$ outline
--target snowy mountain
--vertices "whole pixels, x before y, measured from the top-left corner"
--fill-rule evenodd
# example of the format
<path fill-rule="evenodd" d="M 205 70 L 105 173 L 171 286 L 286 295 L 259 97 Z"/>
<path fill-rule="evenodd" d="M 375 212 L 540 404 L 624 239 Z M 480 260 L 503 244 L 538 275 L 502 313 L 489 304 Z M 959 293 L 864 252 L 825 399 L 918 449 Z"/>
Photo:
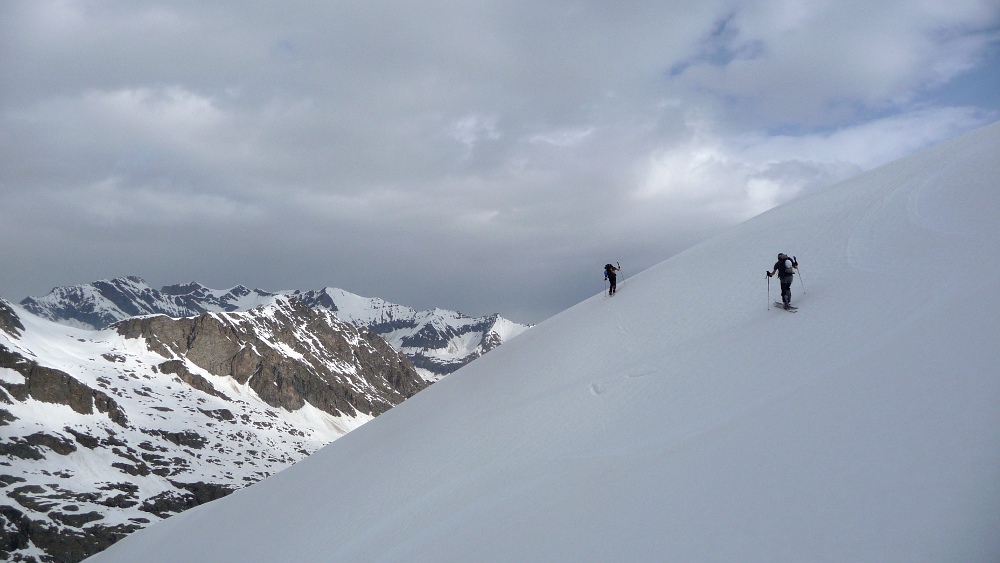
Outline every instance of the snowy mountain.
<path fill-rule="evenodd" d="M 457 312 L 438 308 L 426 311 L 419 311 L 376 298 L 366 298 L 335 288 L 327 288 L 323 290 L 294 294 L 310 306 L 335 311 L 338 317 L 357 326 L 366 328 L 380 335 L 396 349 L 408 357 L 426 380 L 435 381 L 527 330 L 529 326 L 513 322 L 496 314 L 478 318 L 472 318 Z"/>
<path fill-rule="evenodd" d="M 77 561 L 104 548 L 130 532 L 254 482 L 293 463 L 408 398 L 426 386 L 409 362 L 376 335 L 339 320 L 327 311 L 315 311 L 292 297 L 275 297 L 268 304 L 242 313 L 211 313 L 178 319 L 155 315 L 124 320 L 103 331 L 86 330 L 52 323 L 0 299 L 0 515 L 0 555 L 11 560 L 32 557 L 41 560 Z"/>
<path fill-rule="evenodd" d="M 108 280 L 102 280 L 82 285 L 57 287 L 44 297 L 27 297 L 19 303 L 27 310 L 42 317 L 61 323 L 84 328 L 103 329 L 116 322 L 136 316 L 158 314 L 174 317 L 194 316 L 207 312 L 226 312 L 245 311 L 269 302 L 276 294 L 262 291 L 258 289 L 251 290 L 241 285 L 225 291 L 213 290 L 194 283 L 164 287 L 158 291 L 148 286 L 145 281 L 135 275 Z"/>
<path fill-rule="evenodd" d="M 997 561 L 1000 557 L 1000 326 L 1000 124 L 993 125 L 769 211 L 635 276 L 615 297 L 595 296 L 537 326 L 294 466 L 245 489 L 137 532 L 95 557 L 93 561 L 816 561 Z M 797 314 L 773 308 L 777 288 L 763 276 L 780 250 L 798 256 L 802 274 L 792 292 Z"/>
<path fill-rule="evenodd" d="M 26 310 L 48 319 L 73 326 L 104 328 L 115 322 L 140 315 L 161 314 L 173 317 L 195 316 L 207 312 L 226 312 L 245 311 L 269 302 L 275 295 L 294 295 L 314 308 L 332 310 L 343 320 L 381 335 L 396 349 L 408 357 L 427 381 L 435 381 L 455 370 L 529 328 L 496 315 L 472 318 L 457 312 L 441 309 L 421 311 L 375 298 L 366 298 L 333 287 L 317 291 L 284 291 L 275 293 L 239 286 L 226 290 L 214 290 L 197 283 L 166 286 L 159 290 L 151 288 L 141 278 L 130 276 L 75 286 L 57 287 L 44 297 L 27 297 L 20 303 Z"/>

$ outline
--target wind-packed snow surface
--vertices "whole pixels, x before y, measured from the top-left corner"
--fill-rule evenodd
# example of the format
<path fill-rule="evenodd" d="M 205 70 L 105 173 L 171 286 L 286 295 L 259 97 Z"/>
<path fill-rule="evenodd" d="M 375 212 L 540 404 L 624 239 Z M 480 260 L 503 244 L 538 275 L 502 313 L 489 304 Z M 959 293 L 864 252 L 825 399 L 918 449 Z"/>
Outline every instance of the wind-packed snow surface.
<path fill-rule="evenodd" d="M 595 296 L 527 332 L 305 460 L 249 488 L 144 529 L 95 557 L 94 561 L 472 561 L 476 560 L 647 561 L 995 561 L 1000 559 L 1000 159 L 1000 123 L 782 206 L 629 279 L 615 297 Z M 794 315 L 772 307 L 778 285 L 763 278 L 780 250 L 798 256 L 803 276 L 793 286 Z"/>

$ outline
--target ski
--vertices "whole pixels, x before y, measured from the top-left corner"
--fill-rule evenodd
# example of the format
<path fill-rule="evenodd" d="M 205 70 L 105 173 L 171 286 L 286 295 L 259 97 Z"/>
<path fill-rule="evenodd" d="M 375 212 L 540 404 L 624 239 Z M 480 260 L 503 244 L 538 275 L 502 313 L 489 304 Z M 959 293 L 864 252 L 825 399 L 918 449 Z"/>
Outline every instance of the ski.
<path fill-rule="evenodd" d="M 793 306 L 789 306 L 787 309 L 782 302 L 776 301 L 775 300 L 774 305 L 775 307 L 783 309 L 793 313 L 797 312 L 798 308 Z"/>

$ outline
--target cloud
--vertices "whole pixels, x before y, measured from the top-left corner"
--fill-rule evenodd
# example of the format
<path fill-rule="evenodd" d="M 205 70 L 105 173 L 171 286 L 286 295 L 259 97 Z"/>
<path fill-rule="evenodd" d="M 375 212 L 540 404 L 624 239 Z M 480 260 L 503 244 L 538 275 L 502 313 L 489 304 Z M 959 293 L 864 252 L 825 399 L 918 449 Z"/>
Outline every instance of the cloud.
<path fill-rule="evenodd" d="M 973 108 L 937 108 L 914 111 L 825 132 L 796 135 L 771 135 L 760 132 L 750 132 L 736 136 L 713 131 L 711 124 L 694 120 L 688 124 L 688 136 L 651 154 L 643 179 L 633 194 L 635 199 L 647 205 L 657 204 L 672 207 L 682 207 L 690 212 L 699 210 L 735 221 L 746 219 L 815 188 L 830 185 L 860 172 L 902 157 L 941 139 L 948 138 L 985 123 L 990 116 Z"/>
<path fill-rule="evenodd" d="M 528 142 L 533 144 L 542 143 L 547 143 L 559 147 L 572 147 L 579 144 L 596 131 L 595 127 L 585 127 L 587 128 L 568 129 L 535 134 L 528 139 Z"/>
<path fill-rule="evenodd" d="M 219 225 L 240 226 L 256 223 L 264 216 L 264 212 L 256 205 L 233 200 L 220 195 L 176 190 L 154 185 L 128 185 L 119 177 L 110 177 L 101 181 L 70 191 L 55 191 L 33 194 L 34 198 L 42 199 L 51 213 L 96 226 L 115 229 L 126 228 L 149 228 L 153 227 L 182 228 L 194 224 L 207 223 Z"/>
<path fill-rule="evenodd" d="M 499 140 L 502 136 L 497 127 L 497 116 L 490 116 L 470 115 L 457 120 L 450 129 L 449 134 L 460 143 L 464 145 L 470 150 L 474 149 L 478 142 L 485 140 Z"/>
<path fill-rule="evenodd" d="M 0 151 L 0 228 L 6 242 L 0 261 L 22 264 L 0 274 L 0 295 L 15 299 L 64 283 L 133 272 L 155 283 L 195 279 L 224 288 L 243 282 L 267 289 L 334 285 L 420 307 L 443 306 L 478 314 L 500 311 L 534 322 L 582 299 L 591 291 L 590 263 L 603 264 L 616 255 L 634 269 L 654 264 L 728 225 L 804 193 L 996 119 L 994 108 L 948 105 L 934 94 L 996 59 L 1000 6 L 990 0 L 939 2 L 802 2 L 787 0 L 656 2 L 384 2 L 184 3 L 35 0 L 0 4 Z"/>
<path fill-rule="evenodd" d="M 719 98 L 732 117 L 754 124 L 828 125 L 848 122 L 871 110 L 881 110 L 911 101 L 923 89 L 944 83 L 978 63 L 984 50 L 997 41 L 996 25 L 1000 8 L 995 2 L 964 0 L 947 6 L 934 2 L 799 2 L 787 0 L 740 3 L 694 46 L 694 53 L 672 69 L 673 87 L 689 96 L 697 92 Z"/>

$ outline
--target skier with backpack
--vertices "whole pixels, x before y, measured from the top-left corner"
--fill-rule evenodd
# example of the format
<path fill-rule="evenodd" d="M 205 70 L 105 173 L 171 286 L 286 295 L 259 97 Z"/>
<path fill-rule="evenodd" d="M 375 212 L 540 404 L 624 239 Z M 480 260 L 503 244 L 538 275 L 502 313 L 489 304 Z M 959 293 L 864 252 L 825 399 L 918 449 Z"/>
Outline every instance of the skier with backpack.
<path fill-rule="evenodd" d="M 770 272 L 766 272 L 766 276 L 770 279 L 776 272 L 779 277 L 783 307 L 787 310 L 791 310 L 796 309 L 791 306 L 791 286 L 798 267 L 797 259 L 794 257 L 790 257 L 783 253 L 778 253 L 778 259 L 773 268 Z"/>
<path fill-rule="evenodd" d="M 604 278 L 610 282 L 608 295 L 614 295 L 616 291 L 616 283 L 617 277 L 616 272 L 620 270 L 620 269 L 611 264 L 609 263 L 605 265 Z"/>

